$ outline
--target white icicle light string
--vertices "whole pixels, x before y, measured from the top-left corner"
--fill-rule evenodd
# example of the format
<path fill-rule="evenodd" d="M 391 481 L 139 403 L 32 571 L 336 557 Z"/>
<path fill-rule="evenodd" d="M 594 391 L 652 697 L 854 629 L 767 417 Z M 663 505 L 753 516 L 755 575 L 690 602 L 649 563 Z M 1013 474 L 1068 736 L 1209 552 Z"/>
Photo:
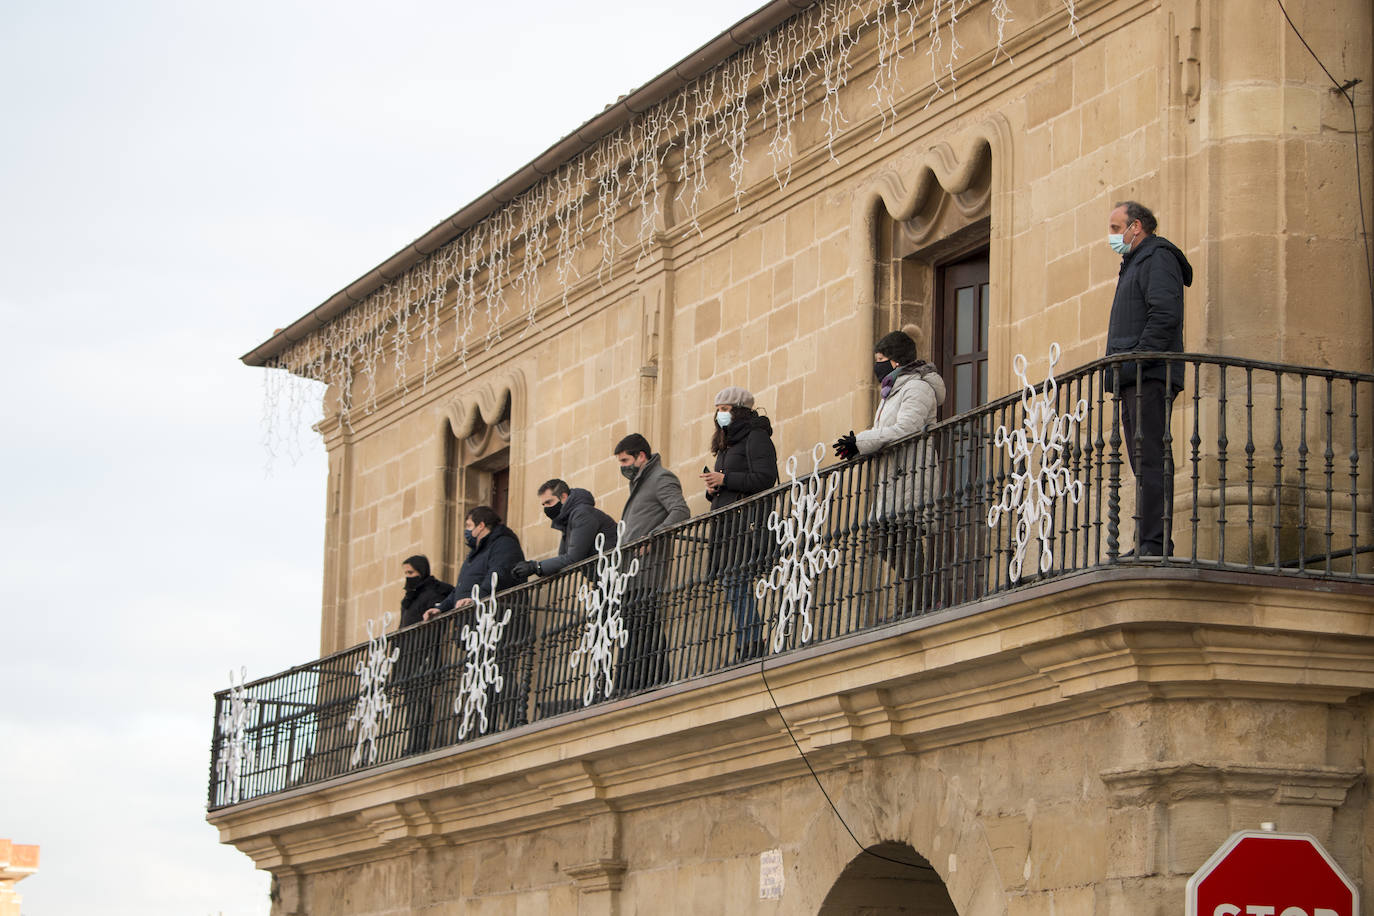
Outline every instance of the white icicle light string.
<path fill-rule="evenodd" d="M 959 46 L 955 27 L 971 0 L 825 0 L 789 20 L 606 137 L 321 328 L 288 345 L 269 365 L 291 373 L 272 373 L 264 391 L 267 453 L 294 457 L 301 449 L 294 430 L 305 427 L 317 390 L 305 380 L 326 383 L 332 395 L 331 411 L 345 428 L 377 407 L 379 367 L 386 363 L 402 395 L 417 376 L 410 364 L 417 357 L 424 362 L 417 381 L 423 390 L 442 361 L 455 355 L 463 366 L 476 347 L 487 349 L 500 339 L 503 323 L 516 309 L 533 328 L 542 297 L 539 268 L 550 265 L 566 312 L 569 292 L 590 260 L 600 283 L 610 280 L 622 256 L 633 253 L 637 264 L 652 252 L 664 211 L 663 175 L 676 179 L 679 220 L 699 231 L 709 158 L 723 155 L 735 212 L 744 204 L 747 139 L 752 130 L 761 130 L 774 181 L 786 188 L 797 153 L 794 125 L 807 116 L 807 91 L 821 92 L 815 108 L 828 154 L 849 125 L 839 98 L 856 64 L 850 57 L 865 32 L 876 31 L 876 66 L 868 87 L 881 120 L 879 134 L 896 120 L 898 63 L 924 40 L 931 67 L 932 98 L 954 87 Z M 995 0 L 988 11 L 997 32 L 994 60 L 1002 53 L 1005 26 L 1012 21 L 1011 0 Z M 1077 34 L 1076 0 L 1062 0 L 1072 33 Z M 439 343 L 440 326 L 451 320 L 453 336 L 446 353 Z M 486 330 L 478 341 L 471 337 L 481 315 Z M 621 229 L 632 229 L 635 238 L 621 238 Z"/>

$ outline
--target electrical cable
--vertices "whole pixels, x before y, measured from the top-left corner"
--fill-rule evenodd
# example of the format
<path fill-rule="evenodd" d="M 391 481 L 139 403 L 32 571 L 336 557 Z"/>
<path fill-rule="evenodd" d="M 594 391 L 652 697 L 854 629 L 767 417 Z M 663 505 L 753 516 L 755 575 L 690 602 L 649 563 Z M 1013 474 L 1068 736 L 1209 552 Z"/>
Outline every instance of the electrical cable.
<path fill-rule="evenodd" d="M 765 667 L 767 651 L 759 658 L 759 673 L 771 701 L 788 734 L 816 784 L 836 817 L 859 849 L 862 854 L 887 862 L 922 871 L 936 872 L 933 866 L 914 863 L 896 859 L 874 852 L 866 847 L 857 837 L 844 818 L 815 771 L 782 712 L 766 676 Z M 765 642 L 766 646 L 771 644 L 771 638 L 774 627 L 774 621 L 769 622 L 769 635 Z"/>
<path fill-rule="evenodd" d="M 1361 227 L 1366 255 L 1365 261 L 1371 308 L 1371 319 L 1374 323 L 1374 262 L 1371 258 L 1369 233 L 1365 215 L 1364 196 L 1360 158 L 1357 112 L 1354 100 L 1349 90 L 1361 81 L 1353 79 L 1343 84 L 1337 80 L 1308 43 L 1289 15 L 1281 0 L 1274 0 L 1293 33 L 1333 84 L 1335 92 L 1340 93 L 1350 105 L 1352 120 L 1352 133 L 1355 146 L 1355 174 L 1357 186 L 1357 201 L 1359 208 Z"/>

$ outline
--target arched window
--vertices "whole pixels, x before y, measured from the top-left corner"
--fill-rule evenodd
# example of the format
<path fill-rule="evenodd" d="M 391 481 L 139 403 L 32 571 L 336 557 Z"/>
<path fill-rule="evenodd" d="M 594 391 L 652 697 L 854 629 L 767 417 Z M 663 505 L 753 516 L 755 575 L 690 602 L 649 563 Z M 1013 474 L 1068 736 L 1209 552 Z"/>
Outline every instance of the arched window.
<path fill-rule="evenodd" d="M 455 576 L 467 554 L 462 535 L 464 520 L 469 510 L 480 505 L 491 506 L 512 528 L 511 513 L 519 514 L 519 500 L 512 502 L 510 495 L 513 489 L 518 494 L 523 476 L 523 438 L 518 432 L 524 404 L 524 387 L 519 374 L 513 374 L 470 395 L 459 397 L 447 406 L 441 432 L 442 441 L 439 526 L 435 542 L 441 545 L 442 570 L 445 575 Z"/>

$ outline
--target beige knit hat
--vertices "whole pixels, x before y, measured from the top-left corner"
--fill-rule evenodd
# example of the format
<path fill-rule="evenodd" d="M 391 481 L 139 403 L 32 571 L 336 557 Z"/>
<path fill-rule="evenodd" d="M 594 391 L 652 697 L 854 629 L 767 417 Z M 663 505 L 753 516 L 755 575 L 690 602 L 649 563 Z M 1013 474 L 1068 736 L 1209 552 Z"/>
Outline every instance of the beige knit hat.
<path fill-rule="evenodd" d="M 754 396 L 747 389 L 737 386 L 730 386 L 721 390 L 716 396 L 713 404 L 722 405 L 740 406 L 752 409 L 755 402 Z"/>

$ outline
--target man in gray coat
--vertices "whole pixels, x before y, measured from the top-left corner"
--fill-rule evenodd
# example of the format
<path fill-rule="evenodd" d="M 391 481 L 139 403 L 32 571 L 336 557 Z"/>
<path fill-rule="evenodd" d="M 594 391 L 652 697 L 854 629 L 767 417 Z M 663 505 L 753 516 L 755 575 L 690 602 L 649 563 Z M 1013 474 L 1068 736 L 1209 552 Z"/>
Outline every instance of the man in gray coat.
<path fill-rule="evenodd" d="M 630 584 L 625 623 L 630 635 L 618 663 L 617 693 L 650 689 L 666 680 L 669 673 L 658 599 L 670 558 L 670 551 L 665 544 L 644 544 L 630 552 L 640 560 L 640 573 Z M 628 544 L 688 519 L 690 515 L 679 479 L 664 467 L 644 436 L 634 433 L 623 438 L 613 449 L 622 474 L 629 480 L 630 493 L 622 513 L 623 543 Z"/>
<path fill-rule="evenodd" d="M 647 439 L 639 433 L 632 433 L 615 445 L 614 453 L 622 474 L 629 480 L 630 494 L 622 514 L 625 526 L 623 537 L 625 544 L 690 518 L 679 478 L 662 466 L 660 456 L 652 452 Z"/>

